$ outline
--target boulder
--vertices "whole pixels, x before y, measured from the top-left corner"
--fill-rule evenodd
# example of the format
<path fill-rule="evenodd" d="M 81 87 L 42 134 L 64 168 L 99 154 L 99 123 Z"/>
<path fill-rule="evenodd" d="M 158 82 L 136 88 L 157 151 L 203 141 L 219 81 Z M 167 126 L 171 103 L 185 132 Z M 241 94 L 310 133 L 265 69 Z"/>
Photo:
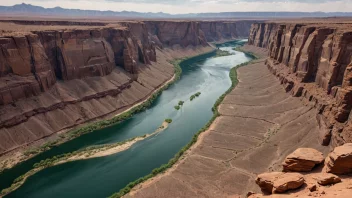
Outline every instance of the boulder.
<path fill-rule="evenodd" d="M 325 160 L 325 163 L 324 167 L 323 172 L 338 174 L 348 174 L 352 173 L 352 143 L 348 143 L 341 146 L 337 147 L 329 154 Z"/>
<path fill-rule="evenodd" d="M 274 172 L 270 173 L 265 173 L 257 176 L 256 182 L 262 190 L 262 191 L 270 193 L 283 193 L 289 190 L 296 189 L 300 187 L 304 184 L 305 181 L 302 175 L 298 173 L 289 173 L 277 172 Z"/>
<path fill-rule="evenodd" d="M 313 185 L 309 185 L 308 188 L 310 192 L 318 191 L 317 190 L 317 185 L 315 184 L 311 184 Z"/>
<path fill-rule="evenodd" d="M 320 152 L 314 149 L 310 148 L 299 148 L 289 155 L 286 158 L 282 165 L 283 165 L 283 171 L 288 172 L 308 172 L 312 170 L 316 165 L 322 163 L 324 160 L 323 154 Z"/>
<path fill-rule="evenodd" d="M 321 173 L 314 177 L 317 181 L 317 183 L 324 186 L 329 185 L 335 184 L 341 182 L 341 179 L 337 176 L 333 174 L 329 173 Z"/>

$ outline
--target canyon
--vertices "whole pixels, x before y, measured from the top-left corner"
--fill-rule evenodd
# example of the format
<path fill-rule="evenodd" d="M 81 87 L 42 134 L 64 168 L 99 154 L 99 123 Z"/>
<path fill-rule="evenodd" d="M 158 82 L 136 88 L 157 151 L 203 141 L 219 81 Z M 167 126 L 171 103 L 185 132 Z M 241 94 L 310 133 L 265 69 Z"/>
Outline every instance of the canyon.
<path fill-rule="evenodd" d="M 57 139 L 58 134 L 62 134 L 74 127 L 103 118 L 108 118 L 125 111 L 134 105 L 144 100 L 171 78 L 174 74 L 174 68 L 170 61 L 180 58 L 193 56 L 214 50 L 207 41 L 222 41 L 247 37 L 252 21 L 158 21 L 104 22 L 58 21 L 2 20 L 1 24 L 2 28 L 0 35 L 0 149 L 1 155 L 7 154 L 29 145 L 41 145 L 48 141 Z"/>
<path fill-rule="evenodd" d="M 337 22 L 333 19 L 324 21 L 310 19 L 305 22 L 296 20 L 276 21 L 202 21 L 156 20 L 108 22 L 104 21 L 91 22 L 83 21 L 41 21 L 1 20 L 0 49 L 0 160 L 19 156 L 29 147 L 34 148 L 56 139 L 73 129 L 95 121 L 113 117 L 126 111 L 148 99 L 155 92 L 175 77 L 175 68 L 172 61 L 215 51 L 214 43 L 248 37 L 248 44 L 236 50 L 254 54 L 258 59 L 246 66 L 237 69 L 239 83 L 224 99 L 218 108 L 219 114 L 209 129 L 200 135 L 197 142 L 168 170 L 134 187 L 126 197 L 163 197 L 167 196 L 184 197 L 241 197 L 252 191 L 253 197 L 260 196 L 261 186 L 255 184 L 264 172 L 277 172 L 282 170 L 310 171 L 326 157 L 325 163 L 334 165 L 328 159 L 332 150 L 352 142 L 352 23 L 348 21 Z M 319 154 L 319 159 L 294 168 L 290 167 L 300 152 L 299 148 L 310 148 Z M 300 187 L 304 183 L 301 175 L 293 174 L 291 178 L 297 179 Z M 335 189 L 349 193 L 348 187 L 339 184 Z M 20 161 L 3 164 L 8 169 Z M 347 176 L 341 179 L 349 185 L 351 179 Z M 275 178 L 284 177 L 280 171 Z M 304 186 L 305 194 L 310 186 Z"/>

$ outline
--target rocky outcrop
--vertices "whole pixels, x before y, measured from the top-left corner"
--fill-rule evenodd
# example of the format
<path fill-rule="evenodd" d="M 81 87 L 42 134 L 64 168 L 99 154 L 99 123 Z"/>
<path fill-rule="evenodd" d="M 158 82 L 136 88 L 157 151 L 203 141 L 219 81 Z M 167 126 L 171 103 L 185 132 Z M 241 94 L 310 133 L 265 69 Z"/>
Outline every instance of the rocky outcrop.
<path fill-rule="evenodd" d="M 39 39 L 38 35 L 29 34 L 21 36 L 7 37 L 0 38 L 0 105 L 9 104 L 19 99 L 39 94 L 46 91 L 55 84 L 56 78 L 53 70 L 47 57 L 43 46 Z"/>
<path fill-rule="evenodd" d="M 349 143 L 342 146 L 338 147 L 337 147 L 328 155 L 325 161 L 324 172 L 332 173 L 337 174 L 348 174 L 352 173 L 352 143 Z"/>
<path fill-rule="evenodd" d="M 352 180 L 351 177 L 346 176 L 342 178 L 336 175 L 330 173 L 326 173 L 326 166 L 322 172 L 308 172 L 303 175 L 286 176 L 287 173 L 277 172 L 265 173 L 258 175 L 256 182 L 265 194 L 274 190 L 274 186 L 279 180 L 283 180 L 286 185 L 280 185 L 283 187 L 281 189 L 287 189 L 286 186 L 290 186 L 291 181 L 294 187 L 301 183 L 296 181 L 302 181 L 307 185 L 302 186 L 300 189 L 286 193 L 282 190 L 283 195 L 267 195 L 257 194 L 252 192 L 248 193 L 248 197 L 252 198 L 267 197 L 344 197 L 349 196 L 352 192 L 351 188 L 352 184 Z M 341 155 L 340 156 L 350 155 L 351 148 L 351 144 L 345 144 L 344 146 L 338 147 L 332 152 L 328 156 L 325 161 L 325 165 L 329 164 L 335 165 L 330 161 L 337 158 L 331 156 Z M 334 168 L 334 171 L 341 173 L 347 170 L 352 168 L 352 163 L 342 163 L 345 164 L 341 166 L 341 159 Z M 286 157 L 288 158 L 292 155 L 292 154 Z"/>
<path fill-rule="evenodd" d="M 263 191 L 267 193 L 274 193 L 272 194 L 279 193 L 283 193 L 289 190 L 297 189 L 303 185 L 305 180 L 304 181 L 303 175 L 302 175 L 298 173 L 288 173 L 276 172 L 273 172 L 269 173 L 265 173 L 257 176 L 256 182 Z"/>
<path fill-rule="evenodd" d="M 320 126 L 321 131 L 320 140 L 323 145 L 331 144 L 333 146 L 341 145 L 347 142 L 352 142 L 352 135 L 350 125 L 351 120 L 350 117 L 352 106 L 351 69 L 352 59 L 352 26 L 348 25 L 340 26 L 332 24 L 326 25 L 319 24 L 273 23 L 258 23 L 252 25 L 248 44 L 269 49 L 269 58 L 266 63 L 268 67 L 281 81 L 287 92 L 291 92 L 293 96 L 302 97 L 308 103 L 316 107 L 320 113 L 317 116 Z"/>
<path fill-rule="evenodd" d="M 324 160 L 323 154 L 320 152 L 314 149 L 308 148 L 299 148 L 289 155 L 286 158 L 282 165 L 283 165 L 283 171 L 288 172 L 308 172 L 312 170 L 316 165 L 321 164 Z"/>

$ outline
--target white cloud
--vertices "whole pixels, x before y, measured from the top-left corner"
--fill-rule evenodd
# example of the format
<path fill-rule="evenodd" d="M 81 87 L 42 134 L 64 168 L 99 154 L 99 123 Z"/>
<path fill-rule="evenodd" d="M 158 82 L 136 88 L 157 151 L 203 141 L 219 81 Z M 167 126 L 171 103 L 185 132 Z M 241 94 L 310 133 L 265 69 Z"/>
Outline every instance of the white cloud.
<path fill-rule="evenodd" d="M 333 12 L 352 12 L 352 0 L 340 0 L 336 1 L 330 0 L 275 0 L 271 1 L 267 0 L 190 0 L 163 0 L 165 1 L 157 0 L 25 0 L 27 1 L 21 0 L 0 0 L 0 5 L 6 5 L 8 6 L 24 2 L 25 3 L 42 6 L 48 8 L 58 6 L 65 8 L 85 9 L 94 10 L 107 10 L 120 11 L 125 10 L 143 12 L 156 12 L 179 13 L 219 12 L 246 11 L 297 11 L 310 12 L 314 11 Z"/>

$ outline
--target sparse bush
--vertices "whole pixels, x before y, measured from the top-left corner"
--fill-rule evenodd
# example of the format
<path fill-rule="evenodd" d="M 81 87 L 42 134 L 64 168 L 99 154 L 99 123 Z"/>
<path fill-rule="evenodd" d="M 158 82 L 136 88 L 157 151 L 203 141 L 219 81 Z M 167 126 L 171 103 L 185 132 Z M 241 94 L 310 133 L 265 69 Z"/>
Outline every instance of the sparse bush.
<path fill-rule="evenodd" d="M 231 54 L 231 53 L 227 51 L 220 50 L 216 50 L 216 54 L 215 57 L 219 57 L 232 55 Z"/>
<path fill-rule="evenodd" d="M 170 123 L 168 124 L 172 123 L 172 119 L 165 119 L 165 122 Z"/>

